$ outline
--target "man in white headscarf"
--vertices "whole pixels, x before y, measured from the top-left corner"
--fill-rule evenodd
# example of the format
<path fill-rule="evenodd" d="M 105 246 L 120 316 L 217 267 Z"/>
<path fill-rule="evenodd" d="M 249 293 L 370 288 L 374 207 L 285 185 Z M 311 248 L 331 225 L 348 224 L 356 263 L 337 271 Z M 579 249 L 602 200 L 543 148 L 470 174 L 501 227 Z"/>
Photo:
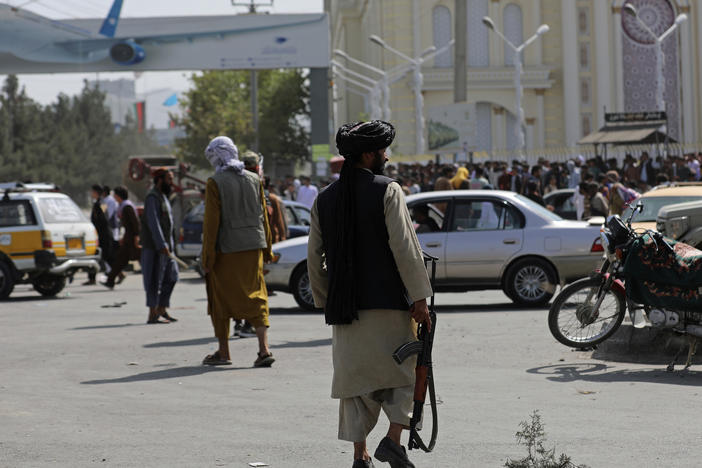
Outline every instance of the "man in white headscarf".
<path fill-rule="evenodd" d="M 272 259 L 271 244 L 271 234 L 265 201 L 263 186 L 258 175 L 244 169 L 244 163 L 239 160 L 237 147 L 229 137 L 220 136 L 212 140 L 205 151 L 205 155 L 215 169 L 215 174 L 207 180 L 203 234 L 202 266 L 206 274 L 208 298 L 208 310 L 219 345 L 218 350 L 203 360 L 204 365 L 230 365 L 231 361 L 228 343 L 231 319 L 246 320 L 254 326 L 259 344 L 259 351 L 254 367 L 270 367 L 275 360 L 268 346 L 267 331 L 269 324 L 268 298 L 263 273 L 263 263 Z"/>

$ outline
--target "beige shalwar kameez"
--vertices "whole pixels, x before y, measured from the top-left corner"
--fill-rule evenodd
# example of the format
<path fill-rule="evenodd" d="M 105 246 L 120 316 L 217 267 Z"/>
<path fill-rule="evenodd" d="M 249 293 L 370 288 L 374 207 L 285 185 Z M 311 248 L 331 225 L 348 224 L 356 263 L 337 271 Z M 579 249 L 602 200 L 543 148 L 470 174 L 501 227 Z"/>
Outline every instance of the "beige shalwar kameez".
<path fill-rule="evenodd" d="M 416 339 L 416 325 L 407 310 L 370 309 L 358 311 L 359 319 L 348 325 L 334 325 L 332 342 L 333 362 L 334 369 L 331 396 L 340 400 L 339 439 L 357 442 L 363 441 L 375 425 L 381 408 L 393 423 L 408 425 L 411 416 L 415 375 L 416 358 L 407 360 L 400 366 L 392 358 L 392 354 L 400 345 Z M 389 237 L 389 244 L 401 278 L 412 302 L 431 297 L 432 289 L 425 267 L 421 248 L 416 236 L 400 185 L 392 182 L 387 188 L 384 199 L 385 221 Z M 312 210 L 310 233 L 308 243 L 308 268 L 315 305 L 321 308 L 325 306 L 328 287 L 328 280 L 323 264 L 323 245 L 316 200 Z"/>

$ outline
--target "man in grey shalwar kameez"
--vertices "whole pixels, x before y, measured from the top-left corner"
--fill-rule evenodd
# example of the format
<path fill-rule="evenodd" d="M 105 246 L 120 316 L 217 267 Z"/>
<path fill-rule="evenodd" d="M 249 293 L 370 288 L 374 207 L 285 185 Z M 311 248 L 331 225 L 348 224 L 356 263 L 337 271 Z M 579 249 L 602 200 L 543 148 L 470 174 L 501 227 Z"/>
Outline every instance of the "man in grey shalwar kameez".
<path fill-rule="evenodd" d="M 346 124 L 340 128 L 336 138 L 337 146 L 345 161 L 339 179 L 320 193 L 312 208 L 311 226 L 308 244 L 308 267 L 315 304 L 325 310 L 326 323 L 333 325 L 333 367 L 332 398 L 340 399 L 339 420 L 339 438 L 354 443 L 354 468 L 372 467 L 373 463 L 366 447 L 366 438 L 376 424 L 381 408 L 391 421 L 389 431 L 376 450 L 375 458 L 389 462 L 393 468 L 413 468 L 399 439 L 403 429 L 407 429 L 412 411 L 416 359 L 408 359 L 400 366 L 390 357 L 397 347 L 416 338 L 416 324 L 429 320 L 426 300 L 432 293 L 420 246 L 399 184 L 381 175 L 386 161 L 385 150 L 394 138 L 394 127 L 385 121 Z"/>

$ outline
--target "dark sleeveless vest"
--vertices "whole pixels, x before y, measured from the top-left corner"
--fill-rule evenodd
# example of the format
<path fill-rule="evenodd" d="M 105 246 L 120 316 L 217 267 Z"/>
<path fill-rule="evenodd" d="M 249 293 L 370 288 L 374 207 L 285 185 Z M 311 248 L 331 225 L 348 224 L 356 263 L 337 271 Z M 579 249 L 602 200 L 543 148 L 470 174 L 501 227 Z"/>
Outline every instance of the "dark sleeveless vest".
<path fill-rule="evenodd" d="M 356 217 L 354 221 L 356 245 L 352 247 L 354 252 L 357 309 L 384 309 L 407 310 L 411 304 L 389 245 L 389 237 L 385 222 L 384 207 L 384 198 L 387 186 L 395 180 L 382 176 L 374 175 L 370 170 L 356 169 Z M 338 181 L 333 183 L 318 195 L 317 206 L 327 266 L 331 264 L 331 260 L 336 254 L 334 240 L 338 237 L 341 226 L 334 222 L 334 212 L 339 209 L 338 205 L 340 185 Z M 328 271 L 330 279 L 336 272 Z"/>

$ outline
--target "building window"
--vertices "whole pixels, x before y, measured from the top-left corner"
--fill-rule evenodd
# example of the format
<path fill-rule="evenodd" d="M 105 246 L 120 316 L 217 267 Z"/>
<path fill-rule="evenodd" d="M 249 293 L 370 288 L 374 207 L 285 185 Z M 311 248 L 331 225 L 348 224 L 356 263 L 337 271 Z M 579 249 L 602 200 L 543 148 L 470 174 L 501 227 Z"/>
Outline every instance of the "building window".
<path fill-rule="evenodd" d="M 503 15 L 503 30 L 506 37 L 516 46 L 522 45 L 523 39 L 523 17 L 521 7 L 515 4 L 509 4 L 504 8 Z M 514 65 L 514 51 L 506 42 L 504 45 L 504 62 L 506 66 Z"/>
<path fill-rule="evenodd" d="M 488 0 L 468 0 L 467 11 L 468 11 L 467 26 L 467 63 L 469 67 L 485 67 L 489 66 L 489 51 L 488 30 L 482 22 L 482 18 L 488 15 Z"/>
<path fill-rule="evenodd" d="M 590 66 L 590 42 L 581 42 L 579 45 L 579 64 L 581 70 L 589 70 Z"/>
<path fill-rule="evenodd" d="M 490 103 L 480 102 L 476 106 L 476 121 L 477 119 L 476 128 L 476 149 L 479 151 L 492 151 L 492 106 Z"/>
<path fill-rule="evenodd" d="M 589 33 L 590 28 L 589 21 L 589 12 L 587 8 L 580 8 L 578 11 L 578 34 L 582 36 L 589 36 L 590 32 Z"/>
<path fill-rule="evenodd" d="M 591 106 L 591 84 L 589 78 L 580 78 L 580 95 L 581 105 L 586 106 Z"/>
<path fill-rule="evenodd" d="M 590 114 L 583 114 L 581 117 L 581 126 L 582 136 L 586 136 L 592 133 L 592 123 Z"/>
<path fill-rule="evenodd" d="M 451 39 L 451 13 L 448 7 L 444 6 L 438 6 L 433 9 L 433 44 L 437 50 L 449 43 Z M 448 68 L 452 67 L 452 62 L 453 54 L 451 49 L 450 49 L 434 57 L 434 66 L 438 68 Z"/>

